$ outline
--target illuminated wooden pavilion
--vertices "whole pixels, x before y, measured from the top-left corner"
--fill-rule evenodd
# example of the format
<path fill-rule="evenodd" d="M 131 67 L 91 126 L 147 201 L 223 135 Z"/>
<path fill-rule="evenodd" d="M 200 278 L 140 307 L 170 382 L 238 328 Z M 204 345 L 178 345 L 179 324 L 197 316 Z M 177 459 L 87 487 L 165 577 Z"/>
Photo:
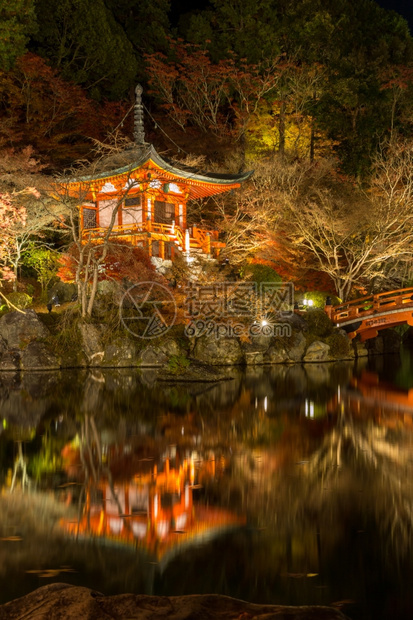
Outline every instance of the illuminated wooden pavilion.
<path fill-rule="evenodd" d="M 111 237 L 121 238 L 136 246 L 144 247 L 150 255 L 172 260 L 177 250 L 188 255 L 195 252 L 216 258 L 224 244 L 218 240 L 218 231 L 202 229 L 196 226 L 187 227 L 187 203 L 194 199 L 202 199 L 238 188 L 253 172 L 234 175 L 209 173 L 201 174 L 188 168 L 178 167 L 162 158 L 151 145 L 144 142 L 141 90 L 139 85 L 136 90 L 135 121 L 135 148 L 130 150 L 130 162 L 126 165 L 90 176 L 79 178 L 70 183 L 70 191 L 81 196 L 81 226 L 84 239 L 99 242 L 112 225 Z"/>

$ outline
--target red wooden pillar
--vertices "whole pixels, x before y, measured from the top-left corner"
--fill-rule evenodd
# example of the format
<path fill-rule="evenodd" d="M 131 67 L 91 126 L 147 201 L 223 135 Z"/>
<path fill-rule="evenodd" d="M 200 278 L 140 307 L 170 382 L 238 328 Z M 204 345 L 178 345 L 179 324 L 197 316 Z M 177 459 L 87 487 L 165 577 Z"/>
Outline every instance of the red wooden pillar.
<path fill-rule="evenodd" d="M 209 257 L 211 253 L 211 238 L 209 233 L 206 234 L 205 243 L 205 253 L 208 254 Z"/>

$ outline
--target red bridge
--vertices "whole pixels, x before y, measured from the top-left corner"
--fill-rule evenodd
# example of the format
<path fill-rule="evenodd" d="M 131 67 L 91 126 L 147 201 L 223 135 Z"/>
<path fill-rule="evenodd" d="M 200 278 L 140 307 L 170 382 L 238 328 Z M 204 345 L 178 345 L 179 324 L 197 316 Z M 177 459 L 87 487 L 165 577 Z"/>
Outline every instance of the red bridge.
<path fill-rule="evenodd" d="M 404 324 L 413 325 L 413 287 L 368 296 L 347 302 L 337 306 L 326 306 L 325 310 L 331 319 L 338 327 L 343 328 L 352 340 L 359 334 L 362 341 L 375 337 L 380 329 L 385 329 Z"/>

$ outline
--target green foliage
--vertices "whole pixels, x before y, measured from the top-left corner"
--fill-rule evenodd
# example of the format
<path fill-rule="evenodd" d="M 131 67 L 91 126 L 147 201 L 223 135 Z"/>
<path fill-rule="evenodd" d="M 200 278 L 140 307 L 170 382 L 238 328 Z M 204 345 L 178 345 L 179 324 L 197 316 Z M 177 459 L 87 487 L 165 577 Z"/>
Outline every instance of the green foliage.
<path fill-rule="evenodd" d="M 300 70 L 278 81 L 273 93 L 266 93 L 265 97 L 270 111 L 274 102 L 282 106 L 267 114 L 268 126 L 274 130 L 262 133 L 271 142 L 267 145 L 283 152 L 285 138 L 292 140 L 294 133 L 290 136 L 281 134 L 295 128 L 288 125 L 288 117 L 300 119 L 298 124 L 297 145 L 307 133 L 312 144 L 307 153 L 312 157 L 319 146 L 320 139 L 337 153 L 345 172 L 364 179 L 370 172 L 372 158 L 385 137 L 396 131 L 411 131 L 411 121 L 407 118 L 413 102 L 412 78 L 404 70 L 410 66 L 413 55 L 413 46 L 406 21 L 394 12 L 384 10 L 371 0 L 292 0 L 275 3 L 269 0 L 211 0 L 211 8 L 187 16 L 181 31 L 188 40 L 207 48 L 215 61 L 234 55 L 240 59 L 245 57 L 249 63 L 279 59 L 288 66 Z M 252 143 L 257 137 L 257 127 L 250 127 Z M 301 69 L 305 66 L 310 69 L 304 80 Z M 265 113 L 265 104 L 255 120 Z"/>
<path fill-rule="evenodd" d="M 7 71 L 11 69 L 16 59 L 26 51 L 26 45 L 28 42 L 28 35 L 36 30 L 36 26 L 34 10 L 34 0 L 1 0 L 0 7 L 0 69 Z"/>
<path fill-rule="evenodd" d="M 41 286 L 43 296 L 44 296 L 49 285 L 56 275 L 59 266 L 58 261 L 60 255 L 56 251 L 31 243 L 27 249 L 24 256 L 23 263 L 35 271 L 37 279 Z"/>
<path fill-rule="evenodd" d="M 282 279 L 275 270 L 270 267 L 269 266 L 257 263 L 250 263 L 244 267 L 241 272 L 241 276 L 246 279 L 250 279 L 258 284 L 263 283 L 274 283 L 278 282 L 281 283 Z"/>
<path fill-rule="evenodd" d="M 41 451 L 33 456 L 30 460 L 29 465 L 29 469 L 36 482 L 39 482 L 44 475 L 51 474 L 63 469 L 63 459 L 61 455 L 61 451 L 64 444 L 64 439 L 60 438 L 58 439 L 53 437 L 47 432 L 42 438 L 42 444 Z"/>
<path fill-rule="evenodd" d="M 331 321 L 323 310 L 317 308 L 308 310 L 304 317 L 306 321 L 310 335 L 318 337 L 323 338 L 330 335 L 333 331 L 334 327 Z"/>
<path fill-rule="evenodd" d="M 399 335 L 402 340 L 404 339 L 406 335 L 409 331 L 410 330 L 410 326 L 406 323 L 406 324 L 397 325 L 393 328 L 395 332 Z"/>
<path fill-rule="evenodd" d="M 168 372 L 175 375 L 179 375 L 183 374 L 190 364 L 190 362 L 185 356 L 181 355 L 175 355 L 170 357 L 168 361 Z"/>
<path fill-rule="evenodd" d="M 82 348 L 82 341 L 79 326 L 80 318 L 76 308 L 70 308 L 60 314 L 52 313 L 37 313 L 39 320 L 48 328 L 51 333 L 45 340 L 46 344 L 50 345 L 53 351 L 62 354 L 69 354 L 75 357 L 79 354 Z"/>
<path fill-rule="evenodd" d="M 185 33 L 189 41 L 205 46 L 206 41 L 212 56 L 216 60 L 232 53 L 240 58 L 245 58 L 250 62 L 257 63 L 266 58 L 273 58 L 279 53 L 280 49 L 279 27 L 280 23 L 272 0 L 211 0 L 213 10 L 208 9 L 199 14 L 195 14 L 188 19 Z"/>
<path fill-rule="evenodd" d="M 122 97 L 134 83 L 137 70 L 137 62 L 130 43 L 121 27 L 103 0 L 61 0 L 57 3 L 53 0 L 36 0 L 36 10 L 38 21 L 42 26 L 35 38 L 36 52 L 48 59 L 60 70 L 63 77 L 85 87 L 93 97 L 99 99 L 104 95 L 112 99 Z"/>
<path fill-rule="evenodd" d="M 180 409 L 184 411 L 190 407 L 191 399 L 190 395 L 186 389 L 182 389 L 181 385 L 171 387 L 167 392 L 168 403 L 172 408 L 176 409 Z"/>
<path fill-rule="evenodd" d="M 392 89 L 387 90 L 384 85 L 389 67 L 410 63 L 412 55 L 412 43 L 406 22 L 395 13 L 386 11 L 370 0 L 317 0 L 313 2 L 298 0 L 291 3 L 289 40 L 293 38 L 305 53 L 305 60 L 320 63 L 325 67 L 324 80 L 318 85 L 316 99 L 313 110 L 318 125 L 336 144 L 335 149 L 340 157 L 344 171 L 360 178 L 365 177 L 370 171 L 371 158 L 391 126 L 393 112 L 399 119 L 404 114 L 399 104 L 393 97 Z"/>
<path fill-rule="evenodd" d="M 21 292 L 13 292 L 7 295 L 7 299 L 15 306 L 20 309 L 24 309 L 30 307 L 33 301 L 31 296 L 25 293 Z"/>
<path fill-rule="evenodd" d="M 194 10 L 181 17 L 179 35 L 209 51 L 213 71 L 201 84 L 210 93 L 216 90 L 211 77 L 220 74 L 219 60 L 235 60 L 237 77 L 225 85 L 225 93 L 218 101 L 217 118 L 225 121 L 228 132 L 237 126 L 247 130 L 238 141 L 238 148 L 244 152 L 295 151 L 299 157 L 320 157 L 321 150 L 334 149 L 344 171 L 363 180 L 370 171 L 372 159 L 383 140 L 398 133 L 406 136 L 412 133 L 411 110 L 413 99 L 413 81 L 411 72 L 412 42 L 406 22 L 394 12 L 384 10 L 371 0 L 235 0 L 210 0 L 205 10 Z M 142 60 L 142 55 L 159 52 L 169 59 L 173 53 L 168 42 L 171 0 L 2 0 L 0 8 L 0 68 L 7 73 L 2 75 L 1 100 L 8 117 L 2 134 L 14 143 L 31 144 L 56 161 L 52 140 L 64 145 L 69 159 L 75 143 L 85 136 L 102 139 L 97 133 L 99 110 L 74 97 L 71 114 L 57 88 L 54 97 L 46 96 L 52 81 L 63 81 L 69 92 L 77 83 L 96 99 L 119 99 L 128 95 L 138 76 L 147 80 L 152 76 Z M 9 71 L 25 50 L 30 36 L 30 50 L 39 54 L 53 67 L 37 67 L 44 72 L 36 77 L 26 61 L 13 77 Z M 255 101 L 248 101 L 248 87 L 253 83 L 244 76 L 252 75 L 259 85 L 265 83 L 266 66 L 273 64 L 270 73 L 279 77 L 269 91 L 264 88 L 259 97 L 259 108 L 254 109 Z M 102 128 L 102 132 L 114 127 L 124 115 L 123 111 L 112 121 L 113 115 Z M 185 66 L 180 55 L 175 66 L 185 73 Z M 202 73 L 195 56 L 195 69 Z M 54 73 L 49 79 L 44 68 Z M 249 111 L 246 124 L 245 100 Z M 83 144 L 82 156 L 90 145 Z M 172 69 L 167 75 L 174 81 Z M 79 126 L 79 118 L 88 119 Z M 237 91 L 238 81 L 243 87 Z"/>
<path fill-rule="evenodd" d="M 9 306 L 7 304 L 4 304 L 0 305 L 0 317 L 9 312 Z"/>
<path fill-rule="evenodd" d="M 108 8 L 113 14 L 116 20 L 122 27 L 126 35 L 136 51 L 148 53 L 152 53 L 167 48 L 167 36 L 169 32 L 169 21 L 168 14 L 170 10 L 170 0 L 106 0 L 105 3 Z"/>

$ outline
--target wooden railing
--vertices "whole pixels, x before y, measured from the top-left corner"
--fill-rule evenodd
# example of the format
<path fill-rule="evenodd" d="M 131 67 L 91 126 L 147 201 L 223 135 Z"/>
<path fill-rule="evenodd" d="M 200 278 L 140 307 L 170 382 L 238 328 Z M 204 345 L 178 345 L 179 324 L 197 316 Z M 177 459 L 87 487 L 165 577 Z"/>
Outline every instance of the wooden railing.
<path fill-rule="evenodd" d="M 164 235 L 169 237 L 173 237 L 174 233 L 172 231 L 174 226 L 167 224 L 154 222 L 150 220 L 148 220 L 146 224 L 147 224 L 147 228 L 148 232 L 150 232 Z M 175 229 L 176 231 L 176 226 Z"/>
<path fill-rule="evenodd" d="M 174 234 L 175 234 L 177 241 L 177 245 L 182 249 L 180 250 L 184 250 L 184 236 L 182 230 L 178 227 L 175 226 Z"/>
<path fill-rule="evenodd" d="M 134 235 L 142 233 L 147 232 L 147 227 L 143 224 L 130 224 L 128 225 L 122 225 L 114 226 L 111 232 L 111 236 L 123 236 Z M 94 228 L 89 228 L 83 229 L 82 234 L 82 238 L 89 238 L 93 239 L 100 238 L 104 237 L 107 232 L 107 228 L 101 227 Z"/>
<path fill-rule="evenodd" d="M 225 244 L 219 244 L 218 239 L 219 232 L 215 230 L 207 230 L 194 226 L 192 229 L 192 236 L 204 253 L 211 254 L 211 249 L 218 244 L 221 247 L 225 247 Z"/>
<path fill-rule="evenodd" d="M 353 319 L 355 320 L 379 312 L 384 312 L 388 310 L 404 309 L 408 303 L 413 306 L 413 287 L 401 289 L 394 291 L 386 292 L 368 296 L 344 303 L 333 307 L 328 312 L 328 305 L 326 308 L 327 313 L 329 314 L 332 321 L 338 324 L 349 321 Z"/>
<path fill-rule="evenodd" d="M 149 232 L 169 237 L 173 239 L 176 235 L 177 227 L 173 227 L 172 225 L 154 222 L 148 220 L 142 223 L 127 224 L 114 226 L 110 236 L 131 236 Z M 100 238 L 106 234 L 108 228 L 100 227 L 92 228 L 84 229 L 82 233 L 83 237 Z M 175 233 L 173 232 L 173 228 L 175 228 Z"/>
<path fill-rule="evenodd" d="M 134 237 L 148 233 L 150 233 L 154 239 L 161 239 L 172 242 L 181 251 L 186 251 L 185 240 L 185 231 L 175 224 L 167 224 L 155 222 L 148 220 L 146 222 L 130 224 L 126 224 L 114 226 L 111 233 L 110 237 Z M 225 244 L 218 241 L 218 231 L 208 231 L 194 226 L 191 230 L 190 241 L 190 248 L 200 248 L 202 252 L 209 255 L 213 253 L 218 255 L 220 248 L 225 247 Z M 84 240 L 88 239 L 97 243 L 107 232 L 107 228 L 101 227 L 83 229 L 82 235 Z"/>

